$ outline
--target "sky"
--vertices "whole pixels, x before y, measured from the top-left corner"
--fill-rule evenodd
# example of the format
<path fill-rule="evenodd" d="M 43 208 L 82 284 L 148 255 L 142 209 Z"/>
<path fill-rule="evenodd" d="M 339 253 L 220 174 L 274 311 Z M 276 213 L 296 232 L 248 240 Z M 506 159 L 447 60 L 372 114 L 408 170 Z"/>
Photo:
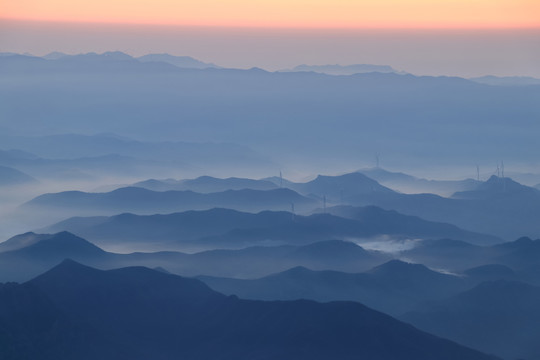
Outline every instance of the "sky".
<path fill-rule="evenodd" d="M 171 24 L 189 26 L 217 26 L 316 27 L 367 27 L 386 28 L 390 27 L 483 28 L 531 27 L 540 26 L 540 2 L 536 0 L 226 0 L 205 0 L 189 1 L 167 0 L 0 0 L 2 18 L 15 19 L 57 21 L 163 24 Z"/>
<path fill-rule="evenodd" d="M 349 64 L 366 63 L 390 65 L 397 69 L 421 75 L 480 76 L 490 74 L 502 76 L 540 76 L 540 0 L 288 0 L 206 0 L 190 1 L 168 0 L 0 0 L 0 51 L 43 55 L 52 51 L 62 51 L 67 53 L 123 51 L 132 55 L 167 52 L 176 55 L 187 55 L 228 67 L 246 68 L 259 67 L 269 70 L 278 70 L 302 64 Z"/>

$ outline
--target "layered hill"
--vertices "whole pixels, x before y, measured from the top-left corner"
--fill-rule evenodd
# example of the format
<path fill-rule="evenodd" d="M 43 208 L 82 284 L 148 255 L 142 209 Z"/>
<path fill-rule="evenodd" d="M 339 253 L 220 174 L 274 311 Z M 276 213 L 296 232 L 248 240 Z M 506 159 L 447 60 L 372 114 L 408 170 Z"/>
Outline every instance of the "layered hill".
<path fill-rule="evenodd" d="M 224 296 L 211 290 L 201 282 L 143 268 L 126 268 L 104 272 L 83 266 L 72 261 L 67 261 L 25 284 L 2 286 L 0 293 L 2 308 L 0 340 L 4 345 L 0 350 L 2 357 L 10 360 L 20 356 L 38 359 L 89 359 L 98 357 L 102 359 L 164 359 L 174 357 L 190 359 L 226 358 L 245 359 L 351 359 L 356 358 L 385 359 L 447 359 L 484 360 L 492 357 L 420 331 L 388 316 L 353 302 L 337 302 L 324 304 L 308 301 L 278 302 L 257 302 Z M 17 297 L 26 301 L 12 301 Z"/>
<path fill-rule="evenodd" d="M 318 213 L 307 216 L 295 215 L 289 212 L 278 212 L 264 211 L 256 214 L 241 212 L 229 209 L 215 209 L 168 214 L 143 216 L 131 214 L 123 214 L 110 217 L 77 217 L 68 219 L 46 228 L 47 232 L 69 231 L 101 244 L 122 244 L 137 243 L 141 246 L 145 243 L 171 247 L 190 244 L 202 247 L 211 247 L 226 248 L 243 246 L 281 244 L 302 244 L 331 239 L 354 239 L 359 242 L 386 235 L 392 239 L 430 239 L 453 238 L 480 244 L 493 244 L 501 241 L 496 237 L 465 231 L 452 225 L 425 221 L 416 217 L 406 216 L 393 211 L 387 211 L 373 206 L 362 208 L 345 207 L 327 208 L 328 213 Z"/>

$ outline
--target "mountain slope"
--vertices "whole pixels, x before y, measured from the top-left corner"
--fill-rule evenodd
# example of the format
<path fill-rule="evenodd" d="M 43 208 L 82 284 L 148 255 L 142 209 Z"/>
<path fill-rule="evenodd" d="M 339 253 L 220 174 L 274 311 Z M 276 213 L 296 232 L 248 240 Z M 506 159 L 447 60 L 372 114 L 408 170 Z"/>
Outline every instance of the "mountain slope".
<path fill-rule="evenodd" d="M 256 180 L 245 178 L 238 178 L 234 177 L 222 179 L 209 176 L 202 176 L 195 179 L 179 180 L 168 179 L 166 180 L 159 180 L 151 179 L 133 184 L 136 187 L 140 187 L 156 191 L 183 190 L 188 190 L 196 192 L 205 193 L 219 192 L 229 190 L 240 190 L 244 189 L 261 190 L 271 190 L 279 187 L 270 181 L 262 180 Z"/>
<path fill-rule="evenodd" d="M 418 216 L 426 220 L 450 223 L 467 230 L 495 235 L 507 239 L 513 239 L 521 236 L 540 237 L 540 226 L 536 219 L 537 215 L 540 211 L 540 191 L 517 183 L 508 178 L 501 178 L 494 176 L 487 181 L 481 184 L 474 190 L 456 193 L 450 199 L 431 194 L 374 193 L 354 196 L 347 199 L 348 204 L 360 206 L 375 205 L 388 210 L 395 210 L 403 214 Z"/>
<path fill-rule="evenodd" d="M 419 178 L 400 172 L 392 172 L 379 167 L 373 168 L 362 169 L 357 171 L 375 180 L 381 184 L 395 190 L 405 193 L 431 193 L 443 196 L 449 196 L 457 192 L 471 190 L 475 189 L 481 182 L 472 179 L 458 180 L 430 180 Z"/>
<path fill-rule="evenodd" d="M 5 186 L 20 185 L 36 183 L 36 179 L 16 169 L 4 166 L 0 166 L 0 186 Z"/>
<path fill-rule="evenodd" d="M 363 271 L 388 260 L 388 256 L 374 251 L 368 251 L 355 244 L 342 241 L 324 241 L 301 246 L 250 247 L 237 250 L 214 250 L 188 254 L 179 252 L 167 251 L 144 253 L 140 252 L 125 254 L 104 251 L 88 241 L 67 232 L 61 232 L 56 234 L 39 234 L 29 233 L 16 236 L 0 244 L 0 272 L 0 281 L 25 281 L 39 274 L 65 258 L 70 258 L 85 264 L 103 269 L 140 265 L 153 268 L 160 267 L 170 272 L 187 276 L 207 275 L 212 276 L 224 276 L 244 278 L 263 276 L 297 266 L 306 266 L 316 270 L 331 269 L 346 271 Z"/>
<path fill-rule="evenodd" d="M 167 54 L 148 54 L 135 58 L 141 62 L 162 62 L 170 64 L 176 66 L 180 68 L 203 69 L 210 68 L 220 68 L 216 65 L 211 63 L 205 63 L 189 56 L 175 56 Z"/>
<path fill-rule="evenodd" d="M 217 247 L 221 248 L 270 244 L 302 244 L 331 239 L 354 240 L 359 242 L 372 237 L 385 235 L 393 239 L 427 239 L 454 238 L 474 243 L 489 244 L 500 242 L 496 237 L 464 231 L 452 225 L 425 221 L 421 219 L 374 207 L 359 208 L 345 207 L 327 208 L 328 214 L 319 213 L 308 216 L 294 215 L 288 212 L 277 212 L 265 211 L 255 214 L 240 212 L 228 209 L 215 209 L 159 215 L 142 216 L 131 214 L 123 214 L 110 217 L 83 217 L 71 218 L 48 227 L 43 231 L 50 232 L 69 231 L 101 244 L 150 243 L 167 247 L 192 244 L 204 247 Z"/>
<path fill-rule="evenodd" d="M 429 221 L 423 219 L 415 216 L 404 215 L 392 210 L 385 210 L 375 206 L 358 207 L 346 206 L 336 206 L 327 208 L 327 212 L 334 215 L 351 219 L 367 224 L 377 232 L 381 234 L 391 234 L 407 236 L 415 238 L 432 239 L 450 238 L 472 243 L 472 244 L 489 245 L 502 241 L 494 236 L 480 234 L 463 230 L 452 224 Z"/>
<path fill-rule="evenodd" d="M 540 335 L 538 324 L 540 320 L 540 312 L 537 307 L 540 300 L 540 288 L 523 283 L 501 280 L 482 283 L 473 289 L 443 301 L 436 302 L 404 316 L 403 319 L 422 329 L 484 351 L 488 351 L 504 358 L 511 359 L 536 359 L 540 357 L 540 350 L 537 340 Z"/>
<path fill-rule="evenodd" d="M 421 303 L 436 299 L 441 299 L 467 289 L 469 284 L 458 277 L 438 273 L 430 270 L 421 265 L 409 264 L 394 260 L 381 265 L 366 273 L 346 273 L 334 271 L 313 271 L 303 267 L 296 267 L 287 271 L 257 279 L 247 280 L 207 277 L 198 277 L 215 290 L 227 294 L 233 294 L 243 298 L 265 300 L 283 300 L 306 299 L 321 301 L 331 301 L 342 300 L 357 301 L 377 310 L 394 315 L 400 315 Z"/>
<path fill-rule="evenodd" d="M 136 212 L 142 214 L 164 213 L 177 211 L 210 209 L 217 207 L 223 207 L 247 211 L 282 210 L 290 209 L 292 202 L 299 209 L 312 209 L 317 205 L 317 201 L 304 197 L 289 189 L 275 189 L 266 191 L 246 189 L 240 190 L 229 190 L 221 192 L 203 194 L 190 191 L 173 191 L 160 192 L 134 187 L 127 187 L 104 193 L 89 193 L 78 191 L 71 191 L 41 195 L 22 205 L 28 210 L 36 209 L 41 211 L 45 209 L 81 214 L 96 213 L 108 215 L 121 212 Z"/>
<path fill-rule="evenodd" d="M 66 258 L 71 258 L 89 264 L 94 264 L 98 266 L 103 266 L 115 256 L 106 252 L 87 241 L 68 232 L 61 232 L 56 234 L 39 234 L 29 233 L 13 237 L 0 245 L 0 281 L 16 281 L 27 280 L 43 272 Z"/>
<path fill-rule="evenodd" d="M 167 359 L 171 358 L 196 359 L 346 359 L 367 358 L 375 360 L 406 359 L 424 360 L 436 358 L 441 359 L 487 360 L 491 357 L 417 330 L 390 317 L 355 303 L 339 302 L 324 304 L 306 301 L 284 302 L 259 302 L 227 297 L 212 291 L 199 281 L 182 278 L 143 268 L 127 268 L 105 272 L 85 267 L 71 261 L 65 261 L 54 269 L 19 287 L 33 287 L 49 298 L 56 308 L 78 328 L 85 324 L 92 331 L 102 334 L 102 338 L 85 338 L 94 348 L 94 356 L 107 359 Z M 43 344 L 36 344 L 37 351 L 48 346 L 53 350 L 49 353 L 58 359 L 77 358 L 88 358 L 84 348 L 74 348 L 71 354 L 61 353 L 58 338 L 51 337 L 51 331 L 44 331 L 47 335 Z M 34 305 L 30 303 L 23 306 L 32 325 L 40 323 L 39 317 L 33 315 Z M 14 323 L 7 323 L 0 318 L 3 327 L 11 331 Z M 21 334 L 15 334 L 17 341 L 28 332 L 24 328 Z M 80 333 L 73 332 L 74 341 L 81 340 Z M 26 352 L 17 356 L 29 356 Z M 1 350 L 6 359 L 6 350 Z M 47 358 L 39 355 L 35 359 Z"/>
<path fill-rule="evenodd" d="M 350 173 L 348 174 L 334 176 L 318 175 L 316 179 L 305 183 L 299 183 L 287 182 L 285 186 L 290 188 L 303 194 L 312 194 L 322 199 L 325 197 L 330 201 L 340 203 L 347 201 L 350 197 L 376 193 L 394 193 L 392 190 L 381 185 L 374 180 L 360 173 Z"/>

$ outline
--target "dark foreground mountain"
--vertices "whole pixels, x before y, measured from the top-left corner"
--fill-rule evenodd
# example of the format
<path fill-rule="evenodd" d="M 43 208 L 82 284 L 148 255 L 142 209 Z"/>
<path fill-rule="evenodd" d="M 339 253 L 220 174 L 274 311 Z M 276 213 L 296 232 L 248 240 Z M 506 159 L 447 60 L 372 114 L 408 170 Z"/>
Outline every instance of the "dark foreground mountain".
<path fill-rule="evenodd" d="M 507 359 L 540 359 L 540 347 L 537 342 L 540 337 L 540 311 L 538 305 L 540 301 L 540 288 L 525 283 L 501 280 L 483 283 L 472 289 L 443 301 L 436 302 L 405 315 L 403 319 L 426 331 L 445 337 L 474 348 L 496 354 Z"/>
<path fill-rule="evenodd" d="M 10 284 L 0 287 L 0 344 L 0 353 L 3 359 L 131 359 L 250 359 L 359 359 L 386 360 L 395 359 L 486 360 L 492 357 L 428 334 L 357 303 L 337 302 L 322 304 L 310 301 L 268 302 L 241 300 L 216 293 L 199 281 L 180 277 L 145 268 L 126 268 L 103 272 L 67 260 L 55 268 L 27 283 L 20 285 Z"/>

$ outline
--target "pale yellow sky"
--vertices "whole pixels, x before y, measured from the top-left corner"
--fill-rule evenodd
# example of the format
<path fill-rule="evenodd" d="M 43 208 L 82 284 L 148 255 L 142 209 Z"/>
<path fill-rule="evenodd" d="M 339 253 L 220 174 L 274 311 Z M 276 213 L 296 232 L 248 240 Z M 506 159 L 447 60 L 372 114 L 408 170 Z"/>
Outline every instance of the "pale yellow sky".
<path fill-rule="evenodd" d="M 0 18 L 9 19 L 52 21 L 163 24 L 207 26 L 311 27 L 360 28 L 370 27 L 381 28 L 515 28 L 540 27 L 540 0 L 230 0 L 224 1 L 214 0 L 65 0 L 0 0 Z"/>

